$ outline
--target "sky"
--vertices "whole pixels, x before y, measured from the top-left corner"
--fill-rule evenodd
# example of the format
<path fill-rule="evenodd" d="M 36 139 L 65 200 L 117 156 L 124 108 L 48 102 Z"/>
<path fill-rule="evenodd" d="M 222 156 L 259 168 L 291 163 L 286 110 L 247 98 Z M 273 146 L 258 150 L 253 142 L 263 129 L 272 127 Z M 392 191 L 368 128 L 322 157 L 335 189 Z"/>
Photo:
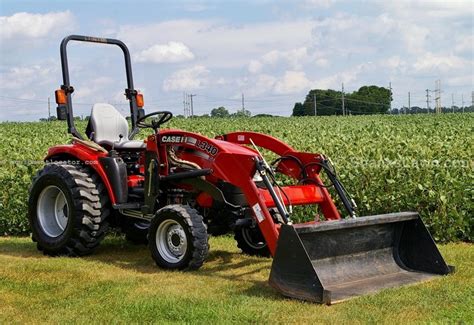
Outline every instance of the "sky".
<path fill-rule="evenodd" d="M 450 107 L 454 96 L 454 105 L 470 105 L 474 88 L 474 1 L 381 1 L 367 0 L 353 1 L 331 0 L 281 1 L 254 0 L 250 1 L 105 1 L 0 0 L 0 120 L 35 120 L 48 115 L 48 96 L 54 103 L 54 91 L 62 84 L 59 45 L 63 37 L 74 34 L 121 39 L 131 51 L 135 87 L 144 93 L 146 111 L 169 110 L 176 114 L 183 114 L 183 92 L 196 95 L 193 99 L 195 114 L 205 114 L 215 107 L 224 106 L 232 113 L 242 108 L 241 94 L 245 95 L 244 107 L 254 114 L 266 113 L 289 116 L 295 102 L 303 101 L 309 89 L 341 89 L 342 82 L 346 92 L 353 92 L 363 85 L 392 86 L 394 96 L 393 107 L 407 106 L 410 91 L 412 106 L 426 107 L 426 89 L 435 90 L 435 80 L 441 80 L 441 104 Z M 73 101 L 75 115 L 88 115 L 94 102 L 111 102 L 125 115 L 129 109 L 123 93 L 126 86 L 123 57 L 119 47 L 72 42 L 68 46 L 71 83 L 75 89 Z M 55 113 L 55 104 L 51 103 L 51 113 Z"/>

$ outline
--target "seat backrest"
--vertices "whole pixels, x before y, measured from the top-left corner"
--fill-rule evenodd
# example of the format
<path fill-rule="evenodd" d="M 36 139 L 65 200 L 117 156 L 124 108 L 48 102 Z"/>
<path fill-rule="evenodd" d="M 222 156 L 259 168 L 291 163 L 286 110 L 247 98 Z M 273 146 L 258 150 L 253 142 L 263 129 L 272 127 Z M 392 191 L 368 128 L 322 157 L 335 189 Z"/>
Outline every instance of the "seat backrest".
<path fill-rule="evenodd" d="M 127 121 L 112 105 L 104 103 L 97 103 L 93 105 L 90 118 L 90 129 L 93 141 L 97 143 L 105 142 L 112 143 L 120 140 L 121 136 L 124 140 L 128 140 L 128 134 L 129 130 Z"/>

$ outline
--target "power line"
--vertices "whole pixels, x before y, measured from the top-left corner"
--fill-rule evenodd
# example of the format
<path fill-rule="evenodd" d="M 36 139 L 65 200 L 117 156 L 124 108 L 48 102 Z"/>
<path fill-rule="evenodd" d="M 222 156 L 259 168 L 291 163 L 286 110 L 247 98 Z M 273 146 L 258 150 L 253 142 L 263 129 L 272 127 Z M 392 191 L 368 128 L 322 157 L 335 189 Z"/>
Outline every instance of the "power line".
<path fill-rule="evenodd" d="M 0 96 L 0 98 L 1 98 L 14 101 L 19 101 L 30 102 L 46 104 L 47 102 L 47 101 L 31 99 L 19 98 L 10 97 L 4 96 Z"/>
<path fill-rule="evenodd" d="M 384 106 L 388 105 L 386 103 L 374 102 L 361 100 L 348 98 L 344 98 L 345 101 L 351 101 L 364 103 L 369 104 L 380 105 Z"/>

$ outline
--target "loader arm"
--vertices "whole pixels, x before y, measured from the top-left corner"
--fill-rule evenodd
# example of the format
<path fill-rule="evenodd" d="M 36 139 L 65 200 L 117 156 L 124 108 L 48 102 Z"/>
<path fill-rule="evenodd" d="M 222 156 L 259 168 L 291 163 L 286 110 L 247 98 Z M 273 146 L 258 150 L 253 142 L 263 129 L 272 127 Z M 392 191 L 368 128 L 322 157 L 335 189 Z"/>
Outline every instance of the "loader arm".
<path fill-rule="evenodd" d="M 180 130 L 164 130 L 160 132 L 159 139 L 162 145 L 172 145 L 178 147 L 180 159 L 191 161 L 203 168 L 212 170 L 212 174 L 206 177 L 212 184 L 219 180 L 223 180 L 239 188 L 244 194 L 248 205 L 259 227 L 272 255 L 275 253 L 279 230 L 281 225 L 275 223 L 269 209 L 276 206 L 285 224 L 287 221 L 287 213 L 284 204 L 301 205 L 319 205 L 325 220 L 337 220 L 341 219 L 339 212 L 327 189 L 324 185 L 319 176 L 321 168 L 319 164 L 325 158 L 321 155 L 296 151 L 285 143 L 271 136 L 253 132 L 236 132 L 210 139 L 197 134 Z M 303 180 L 312 182 L 295 186 L 275 187 L 266 176 L 271 171 L 265 171 L 260 157 L 257 151 L 246 145 L 253 142 L 258 146 L 272 151 L 282 158 L 278 163 L 277 171 L 298 181 Z M 266 188 L 257 187 L 253 178 L 257 172 L 262 173 L 262 177 L 266 180 Z"/>

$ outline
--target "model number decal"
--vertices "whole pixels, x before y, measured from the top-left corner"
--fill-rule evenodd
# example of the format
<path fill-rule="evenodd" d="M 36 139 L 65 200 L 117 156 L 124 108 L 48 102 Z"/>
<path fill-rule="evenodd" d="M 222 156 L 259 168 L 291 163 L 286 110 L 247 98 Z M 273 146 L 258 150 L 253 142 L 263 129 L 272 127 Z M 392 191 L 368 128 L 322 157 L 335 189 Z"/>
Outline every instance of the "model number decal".
<path fill-rule="evenodd" d="M 204 151 L 208 152 L 209 154 L 213 156 L 217 154 L 218 150 L 216 147 L 206 141 L 197 140 L 195 144 L 195 146 L 199 148 Z"/>
<path fill-rule="evenodd" d="M 206 141 L 202 141 L 197 139 L 193 137 L 189 137 L 181 135 L 163 135 L 161 138 L 161 142 L 164 143 L 169 143 L 176 144 L 185 143 L 196 146 L 199 149 L 213 156 L 214 156 L 218 153 L 218 149 L 210 143 Z"/>
<path fill-rule="evenodd" d="M 186 142 L 187 137 L 178 135 L 165 135 L 161 137 L 161 142 L 164 143 L 182 143 Z"/>

